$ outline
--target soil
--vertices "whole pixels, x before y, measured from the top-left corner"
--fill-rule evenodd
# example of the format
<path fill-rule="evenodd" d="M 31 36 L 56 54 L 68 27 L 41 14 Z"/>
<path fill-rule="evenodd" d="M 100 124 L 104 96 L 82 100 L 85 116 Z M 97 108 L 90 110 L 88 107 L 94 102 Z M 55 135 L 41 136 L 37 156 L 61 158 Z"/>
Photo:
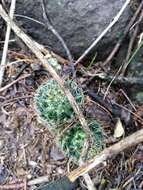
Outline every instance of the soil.
<path fill-rule="evenodd" d="M 11 42 L 9 47 L 8 56 L 8 65 L 7 65 L 3 81 L 3 85 L 0 89 L 0 175 L 0 189 L 27 190 L 33 190 L 44 184 L 27 186 L 29 181 L 43 176 L 47 176 L 47 182 L 50 182 L 60 178 L 63 175 L 77 167 L 77 165 L 67 158 L 55 144 L 54 139 L 47 126 L 43 123 L 41 124 L 38 120 L 33 98 L 38 87 L 51 77 L 39 64 L 39 62 L 30 51 L 17 40 L 15 42 Z M 143 127 L 143 107 L 142 103 L 138 103 L 136 99 L 132 98 L 131 91 L 132 86 L 118 83 L 118 82 L 111 86 L 107 94 L 106 98 L 104 98 L 109 84 L 109 80 L 103 80 L 99 77 L 101 74 L 114 75 L 117 69 L 118 63 L 118 55 L 115 56 L 111 63 L 103 67 L 102 62 L 85 62 L 84 65 L 80 64 L 76 67 L 77 73 L 76 80 L 85 92 L 85 99 L 86 99 L 83 111 L 85 117 L 96 119 L 101 125 L 105 134 L 105 146 L 107 147 L 117 142 L 121 139 L 133 133 Z M 93 182 L 98 190 L 139 190 L 143 189 L 143 144 L 140 144 L 135 147 L 132 147 L 124 152 L 119 153 L 118 155 L 107 161 L 105 166 L 94 169 L 89 173 Z M 119 117 L 124 129 L 124 136 L 115 139 L 115 127 Z M 82 177 L 80 177 L 77 190 L 83 190 L 87 189 L 86 185 Z M 63 68 L 63 72 L 61 76 L 65 75 L 65 68 L 70 68 L 70 65 L 61 65 Z M 142 29 L 140 29 L 136 38 L 136 43 L 137 45 L 138 38 L 142 32 Z M 94 97 L 86 93 L 88 91 L 94 92 Z M 1 50 L 0 55 L 2 55 L 3 43 L 1 43 L 0 46 Z M 4 37 L 5 33 L 5 29 L 1 27 Z M 129 39 L 125 39 L 124 43 L 129 43 Z M 130 68 L 135 70 L 135 62 L 133 67 Z M 133 35 L 129 33 L 128 38 L 129 38 Z M 15 81 L 12 85 L 8 86 L 7 85 Z M 128 76 L 130 74 L 130 70 L 128 70 Z M 142 56 L 139 60 L 142 61 Z M 142 75 L 136 75 L 136 77 L 140 76 Z M 136 50 L 136 45 L 134 47 Z"/>

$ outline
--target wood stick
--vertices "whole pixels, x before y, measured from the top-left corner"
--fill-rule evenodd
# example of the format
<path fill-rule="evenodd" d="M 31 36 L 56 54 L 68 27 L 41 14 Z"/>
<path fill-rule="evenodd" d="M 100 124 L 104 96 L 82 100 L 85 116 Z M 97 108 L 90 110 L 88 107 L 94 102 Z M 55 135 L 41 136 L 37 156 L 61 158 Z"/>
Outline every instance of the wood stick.
<path fill-rule="evenodd" d="M 17 36 L 23 40 L 23 41 L 36 56 L 41 62 L 43 66 L 47 69 L 52 76 L 58 83 L 65 94 L 68 98 L 75 112 L 78 116 L 80 122 L 83 128 L 86 133 L 87 137 L 87 144 L 89 144 L 91 134 L 90 136 L 90 130 L 86 121 L 79 107 L 71 93 L 69 89 L 65 87 L 64 82 L 56 72 L 50 64 L 48 64 L 48 57 L 46 60 L 47 54 L 46 57 L 41 53 L 41 46 L 39 49 L 39 44 L 38 44 L 35 42 L 20 29 L 9 17 L 4 10 L 0 4 L 0 13 L 2 17 L 17 35 Z M 84 177 L 88 185 L 87 177 L 88 175 L 88 179 L 90 178 L 87 173 Z M 90 190 L 92 190 L 95 188 L 91 188 L 90 186 Z M 49 55 L 49 59 L 51 57 L 50 53 Z M 92 181 L 91 182 L 92 184 Z"/>
<path fill-rule="evenodd" d="M 119 49 L 121 45 L 121 44 L 127 35 L 130 29 L 134 23 L 137 17 L 141 10 L 143 5 L 143 1 L 142 0 L 139 6 L 134 15 L 125 29 L 125 32 L 124 30 L 122 38 L 119 39 L 117 43 L 114 47 L 112 51 L 104 62 L 103 65 L 104 66 L 109 64 L 107 63 L 110 63 L 115 55 Z"/>
<path fill-rule="evenodd" d="M 107 159 L 109 159 L 128 148 L 132 146 L 134 146 L 142 142 L 143 142 L 143 129 L 140 130 L 129 136 L 119 142 L 104 150 L 98 155 L 93 158 L 93 159 L 89 161 L 85 164 L 83 166 L 79 167 L 70 173 L 68 174 L 68 178 L 69 178 L 71 182 L 73 182 L 80 176 L 88 172 L 95 167 L 96 167 L 100 164 L 104 163 Z"/>
<path fill-rule="evenodd" d="M 4 46 L 3 51 L 1 62 L 0 69 L 0 88 L 2 85 L 2 83 L 4 75 L 6 62 L 7 56 L 8 47 L 9 41 L 11 30 L 11 28 L 9 24 L 7 27 L 6 33 Z M 11 3 L 10 9 L 10 13 L 9 14 L 11 19 L 13 19 L 14 14 L 15 10 L 16 0 L 12 0 Z"/>
<path fill-rule="evenodd" d="M 30 74 L 26 74 L 24 75 L 19 78 L 18 78 L 5 86 L 1 88 L 0 87 L 0 92 L 2 92 L 7 89 L 11 87 L 13 85 L 19 81 L 29 77 L 30 76 L 32 75 Z"/>
<path fill-rule="evenodd" d="M 89 52 L 91 52 L 92 49 L 95 48 L 95 47 L 99 42 L 107 33 L 116 23 L 119 19 L 125 10 L 126 8 L 129 4 L 131 0 L 126 0 L 126 1 L 123 5 L 119 12 L 118 13 L 114 18 L 113 20 L 103 31 L 97 38 L 89 47 L 78 59 L 75 63 L 74 66 L 75 64 L 75 66 L 85 58 Z"/>
<path fill-rule="evenodd" d="M 64 82 L 56 72 L 53 67 L 49 64 L 47 58 L 42 54 L 40 50 L 36 44 L 36 42 L 34 41 L 19 28 L 10 18 L 3 8 L 1 4 L 0 5 L 0 14 L 2 17 L 7 23 L 7 24 L 11 26 L 11 28 L 16 34 L 29 48 L 36 56 L 40 61 L 43 66 L 47 69 L 52 76 L 58 83 L 61 88 L 64 92 L 72 106 L 74 110 L 77 115 L 82 126 L 87 135 L 91 134 L 90 133 L 90 130 L 84 117 L 83 114 L 80 109 L 74 98 L 71 93 L 69 89 L 65 87 Z M 51 57 L 50 53 L 49 55 L 49 59 Z"/>
<path fill-rule="evenodd" d="M 142 129 L 125 138 L 117 143 L 113 145 L 108 148 L 104 149 L 100 154 L 96 156 L 91 160 L 90 160 L 81 166 L 69 173 L 67 176 L 70 181 L 70 182 L 74 182 L 78 177 L 88 172 L 92 169 L 103 163 L 108 159 L 110 159 L 114 156 L 118 154 L 126 149 L 136 145 L 142 142 L 143 142 L 143 129 Z M 37 185 L 43 183 L 45 183 L 49 181 L 49 176 L 44 176 L 28 181 L 27 184 L 28 186 Z M 20 188 L 22 188 L 24 185 L 23 181 L 22 183 L 11 185 L 12 184 L 0 185 L 0 189 L 14 189 L 15 187 Z M 59 182 L 58 186 L 60 187 L 60 180 L 57 182 Z M 46 185 L 47 189 L 49 184 Z M 54 182 L 53 183 L 54 185 Z"/>

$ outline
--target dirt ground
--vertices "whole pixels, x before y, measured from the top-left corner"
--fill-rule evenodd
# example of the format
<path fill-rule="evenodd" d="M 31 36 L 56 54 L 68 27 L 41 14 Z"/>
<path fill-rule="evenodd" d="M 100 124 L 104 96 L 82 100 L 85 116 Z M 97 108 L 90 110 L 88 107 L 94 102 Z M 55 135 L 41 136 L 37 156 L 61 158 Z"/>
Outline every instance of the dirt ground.
<path fill-rule="evenodd" d="M 34 107 L 33 98 L 35 92 L 39 85 L 50 78 L 45 70 L 39 69 L 34 71 L 32 67 L 26 63 L 20 61 L 19 63 L 8 67 L 6 73 L 4 84 L 9 84 L 13 81 L 17 80 L 15 77 L 20 73 L 18 77 L 18 81 L 9 87 L 7 87 L 1 91 L 0 98 L 0 127 L 1 131 L 0 136 L 0 182 L 1 184 L 0 189 L 4 189 L 3 184 L 10 184 L 7 188 L 13 185 L 16 189 L 24 189 L 22 188 L 16 188 L 19 184 L 27 183 L 25 182 L 38 177 L 48 175 L 48 181 L 54 180 L 58 178 L 68 171 L 71 171 L 73 167 L 77 167 L 67 158 L 65 158 L 58 148 L 54 145 L 53 140 L 46 126 L 42 126 L 38 121 Z M 141 189 L 143 188 L 143 146 L 141 144 L 136 147 L 130 149 L 123 153 L 123 152 L 108 162 L 105 167 L 101 167 L 90 172 L 93 180 L 96 185 L 97 189 L 126 189 L 130 190 Z M 110 138 L 114 130 L 113 129 L 114 125 L 107 115 L 106 111 L 95 105 L 90 104 L 86 106 L 86 114 L 96 118 L 98 117 Z M 141 127 L 141 123 L 138 123 L 133 117 L 129 116 L 131 125 L 126 127 L 126 135 L 127 135 Z M 17 50 L 11 51 L 9 58 L 11 62 L 19 58 L 21 54 L 27 57 L 26 52 L 21 52 Z M 86 185 L 81 177 L 80 182 L 80 189 L 86 189 Z M 109 99 L 115 100 L 117 95 L 114 90 L 114 93 L 110 93 Z M 20 71 L 24 64 L 26 67 L 23 72 Z M 26 188 L 28 189 L 33 189 L 37 186 L 32 186 Z M 85 78 L 79 77 L 79 81 L 86 80 Z M 113 144 L 113 141 L 107 143 L 107 146 Z M 123 115 L 127 117 L 128 113 L 123 113 Z M 142 111 L 138 110 L 138 115 Z M 33 60 L 32 55 L 29 59 Z M 103 88 L 104 90 L 105 83 L 103 83 Z M 91 84 L 92 88 L 95 84 Z"/>
<path fill-rule="evenodd" d="M 39 122 L 34 103 L 34 96 L 39 86 L 45 82 L 51 77 L 47 71 L 41 66 L 35 57 L 19 40 L 15 39 L 15 41 L 10 43 L 7 57 L 8 61 L 5 70 L 2 87 L 0 89 L 0 189 L 5 190 L 33 190 L 45 183 L 34 184 L 33 179 L 38 179 L 46 175 L 46 182 L 50 182 L 60 178 L 60 177 L 78 167 L 71 159 L 66 157 L 56 145 L 53 137 L 44 123 Z M 85 100 L 83 112 L 85 117 L 97 119 L 103 129 L 105 138 L 104 141 L 105 147 L 108 147 L 119 141 L 125 137 L 135 132 L 143 127 L 143 105 L 130 97 L 131 90 L 134 88 L 127 76 L 122 78 L 124 80 L 114 80 L 109 89 L 109 84 L 115 75 L 118 65 L 126 58 L 125 51 L 122 56 L 118 53 L 111 62 L 103 66 L 104 60 L 95 62 L 86 61 L 82 64 L 78 64 L 76 79 L 78 84 L 83 88 L 85 95 Z M 89 174 L 97 190 L 143 190 L 143 145 L 142 143 L 121 152 L 105 163 L 105 165 L 92 170 Z M 130 37 L 135 35 L 134 41 L 134 45 L 131 49 L 136 50 L 136 46 L 143 33 L 140 27 L 136 34 L 128 32 Z M 86 190 L 87 188 L 84 178 L 80 177 L 77 190 Z M 71 66 L 61 64 L 63 71 L 61 75 L 64 76 Z M 0 57 L 2 57 L 3 45 L 3 41 L 0 42 Z M 120 131 L 116 132 L 117 121 L 120 121 L 120 128 L 118 122 L 118 127 Z M 2 40 L 4 40 L 5 26 L 3 30 Z M 129 49 L 129 39 L 125 39 Z M 131 55 L 135 51 L 130 51 Z M 86 92 L 96 92 L 93 94 Z M 108 90 L 106 98 L 104 97 Z M 137 22 L 134 27 L 138 26 Z M 110 79 L 110 74 L 113 76 Z M 117 61 L 119 57 L 121 60 Z"/>

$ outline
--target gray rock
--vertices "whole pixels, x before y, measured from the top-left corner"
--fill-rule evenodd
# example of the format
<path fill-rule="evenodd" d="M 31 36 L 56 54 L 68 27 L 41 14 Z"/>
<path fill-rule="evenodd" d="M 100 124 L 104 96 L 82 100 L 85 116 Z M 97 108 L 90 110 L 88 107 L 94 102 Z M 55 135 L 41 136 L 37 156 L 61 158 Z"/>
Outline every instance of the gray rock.
<path fill-rule="evenodd" d="M 112 20 L 118 12 L 126 0 L 66 0 L 47 0 L 46 8 L 51 21 L 56 30 L 59 32 L 64 39 L 72 53 L 75 57 L 79 56 L 101 33 Z M 25 18 L 17 17 L 21 24 L 31 36 L 39 42 L 49 47 L 53 50 L 63 55 L 64 53 L 63 47 L 61 45 L 54 35 L 43 26 L 37 23 L 32 21 Z M 94 51 L 96 50 L 100 52 L 108 52 L 112 46 L 121 35 L 127 24 L 132 12 L 128 6 L 126 10 L 117 24 L 113 28 L 101 41 Z M 39 21 L 44 22 L 41 5 L 39 0 L 18 0 L 17 3 L 17 14 L 28 16 L 33 18 Z"/>

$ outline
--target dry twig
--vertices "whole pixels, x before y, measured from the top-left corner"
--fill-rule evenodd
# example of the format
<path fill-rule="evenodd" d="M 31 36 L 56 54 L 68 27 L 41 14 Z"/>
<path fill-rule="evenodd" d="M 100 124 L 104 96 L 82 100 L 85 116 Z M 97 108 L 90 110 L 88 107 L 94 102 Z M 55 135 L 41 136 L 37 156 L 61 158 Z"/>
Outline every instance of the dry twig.
<path fill-rule="evenodd" d="M 1 92 L 9 88 L 13 85 L 19 81 L 24 79 L 32 75 L 30 74 L 26 74 L 17 79 L 13 81 L 9 84 L 1 88 L 0 87 L 0 92 Z"/>
<path fill-rule="evenodd" d="M 34 41 L 27 35 L 12 21 L 3 8 L 1 4 L 0 7 L 0 14 L 5 21 L 6 21 L 8 25 L 10 25 L 12 29 L 16 34 L 29 48 L 36 56 L 40 61 L 43 66 L 47 69 L 52 76 L 58 83 L 61 88 L 64 92 L 72 106 L 74 110 L 77 115 L 82 126 L 88 137 L 90 136 L 90 130 L 86 121 L 83 114 L 80 109 L 74 98 L 69 89 L 65 87 L 64 82 L 56 72 L 50 64 L 48 64 L 48 60 L 47 55 L 45 59 L 45 57 L 41 52 L 36 42 Z M 49 55 L 49 59 L 51 57 L 50 53 Z"/>
<path fill-rule="evenodd" d="M 7 25 L 7 28 L 6 33 L 4 46 L 3 51 L 1 63 L 0 68 L 0 86 L 1 88 L 2 84 L 4 74 L 6 61 L 8 48 L 8 46 L 11 30 L 11 26 L 9 25 Z M 12 0 L 11 3 L 10 10 L 10 14 L 9 14 L 11 19 L 13 19 L 13 17 L 15 10 L 16 0 Z"/>
<path fill-rule="evenodd" d="M 0 103 L 0 108 L 5 107 L 3 106 L 7 106 L 12 103 L 16 101 L 24 99 L 28 99 L 33 98 L 33 95 L 26 95 L 28 96 L 23 96 L 17 97 L 10 99 L 6 100 L 2 103 Z"/>
<path fill-rule="evenodd" d="M 114 156 L 118 154 L 126 149 L 136 145 L 142 142 L 143 142 L 143 129 L 140 130 L 129 136 L 117 143 L 102 151 L 99 155 L 95 156 L 92 160 L 90 160 L 83 165 L 71 172 L 67 175 L 71 182 L 73 182 L 80 176 L 88 172 L 94 168 L 98 166 Z M 27 183 L 28 186 L 36 185 L 50 181 L 48 176 L 44 176 L 36 179 L 34 179 L 28 182 Z M 0 189 L 6 190 L 7 189 L 11 190 L 10 189 L 20 188 L 24 187 L 24 182 L 17 184 L 2 185 L 1 184 Z"/>
<path fill-rule="evenodd" d="M 133 33 L 133 35 L 130 41 L 127 54 L 125 61 L 125 64 L 124 64 L 122 69 L 121 76 L 125 75 L 127 68 L 130 62 L 129 62 L 132 51 L 133 46 L 136 38 L 137 36 L 137 34 L 139 30 L 139 26 L 143 18 L 143 11 L 142 9 L 140 16 L 139 15 L 139 19 L 137 23 L 137 24 Z"/>
<path fill-rule="evenodd" d="M 76 66 L 80 61 L 84 59 L 87 55 L 97 44 L 106 34 L 115 24 L 119 19 L 130 2 L 132 0 L 126 0 L 126 1 L 118 13 L 114 18 L 113 20 L 105 29 L 99 36 L 90 46 L 78 59 L 75 63 L 74 65 Z"/>
<path fill-rule="evenodd" d="M 119 39 L 117 43 L 110 54 L 107 58 L 103 64 L 103 66 L 104 66 L 111 62 L 113 58 L 119 49 L 120 47 L 122 42 L 128 33 L 130 29 L 134 23 L 137 17 L 141 10 L 143 5 L 143 1 L 142 0 L 139 6 L 134 15 L 127 26 L 123 34 L 123 37 Z"/>
<path fill-rule="evenodd" d="M 51 22 L 47 13 L 46 8 L 45 9 L 46 4 L 45 0 L 41 0 L 41 3 L 43 11 L 43 17 L 46 23 L 47 28 L 53 33 L 60 42 L 62 45 L 67 55 L 69 61 L 72 68 L 73 75 L 75 74 L 73 62 L 73 58 L 71 53 L 66 43 L 65 44 L 65 40 L 63 38 L 53 26 L 51 23 Z"/>

